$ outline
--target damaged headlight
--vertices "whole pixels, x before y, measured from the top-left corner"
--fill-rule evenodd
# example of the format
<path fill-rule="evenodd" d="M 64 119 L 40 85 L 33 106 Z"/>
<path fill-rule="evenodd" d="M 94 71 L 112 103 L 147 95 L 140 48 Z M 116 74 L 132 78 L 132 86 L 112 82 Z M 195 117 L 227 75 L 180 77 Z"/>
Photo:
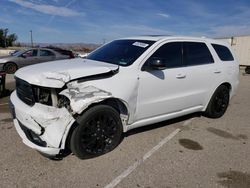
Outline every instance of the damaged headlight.
<path fill-rule="evenodd" d="M 62 95 L 60 95 L 58 99 L 58 103 L 57 107 L 60 108 L 65 107 L 70 113 L 72 111 L 70 105 L 70 100 L 66 97 Z"/>
<path fill-rule="evenodd" d="M 65 107 L 70 112 L 72 111 L 70 105 L 70 100 L 65 96 L 59 94 L 61 90 L 62 89 L 47 88 L 45 87 L 33 86 L 33 90 L 35 101 L 35 102 L 50 106 L 58 107 L 59 108 Z"/>
<path fill-rule="evenodd" d="M 34 90 L 34 97 L 36 102 L 47 105 L 52 106 L 51 90 L 50 88 L 39 87 L 35 87 L 33 88 Z"/>

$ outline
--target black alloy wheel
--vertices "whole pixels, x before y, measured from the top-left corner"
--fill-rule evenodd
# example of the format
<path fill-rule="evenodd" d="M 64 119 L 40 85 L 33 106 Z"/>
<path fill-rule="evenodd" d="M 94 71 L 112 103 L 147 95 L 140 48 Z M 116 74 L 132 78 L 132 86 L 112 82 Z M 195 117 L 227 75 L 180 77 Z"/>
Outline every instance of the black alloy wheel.
<path fill-rule="evenodd" d="M 82 114 L 77 121 L 79 125 L 75 129 L 72 134 L 70 146 L 72 151 L 75 155 L 81 159 L 85 159 L 95 157 L 106 153 L 113 150 L 120 142 L 121 140 L 123 130 L 121 121 L 119 113 L 111 107 L 106 105 L 99 105 L 91 108 L 87 111 Z"/>
<path fill-rule="evenodd" d="M 18 68 L 16 64 L 11 62 L 7 63 L 4 65 L 4 71 L 8 74 L 14 74 L 17 70 Z"/>
<path fill-rule="evenodd" d="M 228 87 L 224 86 L 226 85 L 222 85 L 217 88 L 212 97 L 205 112 L 205 114 L 207 117 L 214 118 L 218 118 L 222 116 L 223 116 L 226 111 L 229 104 L 229 100 L 230 96 Z"/>

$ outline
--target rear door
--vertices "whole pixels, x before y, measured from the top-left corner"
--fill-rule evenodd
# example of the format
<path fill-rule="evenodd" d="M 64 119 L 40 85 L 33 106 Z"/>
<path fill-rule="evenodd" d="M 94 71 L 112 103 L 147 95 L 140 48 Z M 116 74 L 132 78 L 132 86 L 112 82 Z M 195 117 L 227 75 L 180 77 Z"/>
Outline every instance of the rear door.
<path fill-rule="evenodd" d="M 41 62 L 45 62 L 52 61 L 56 59 L 56 57 L 55 53 L 49 50 L 45 49 L 40 49 L 39 58 L 39 63 Z"/>
<path fill-rule="evenodd" d="M 211 89 L 214 84 L 218 82 L 218 78 L 216 76 L 220 74 L 220 70 L 217 65 L 214 61 L 213 57 L 206 43 L 204 42 L 185 41 L 183 44 L 183 49 L 184 63 L 186 67 L 185 72 L 188 85 L 187 85 L 189 92 L 189 98 L 191 102 L 194 106 L 205 106 L 207 102 Z"/>

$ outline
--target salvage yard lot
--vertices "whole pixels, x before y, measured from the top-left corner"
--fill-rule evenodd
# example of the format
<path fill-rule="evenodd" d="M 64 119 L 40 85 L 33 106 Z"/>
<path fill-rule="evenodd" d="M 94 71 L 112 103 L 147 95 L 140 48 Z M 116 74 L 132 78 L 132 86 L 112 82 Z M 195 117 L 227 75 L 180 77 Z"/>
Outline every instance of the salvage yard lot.
<path fill-rule="evenodd" d="M 240 76 L 240 85 L 236 96 L 234 96 L 226 113 L 221 119 L 211 119 L 195 114 L 169 121 L 163 122 L 128 132 L 120 145 L 112 152 L 97 158 L 86 160 L 80 160 L 73 155 L 70 155 L 59 161 L 53 161 L 45 158 L 35 151 L 25 146 L 16 132 L 12 122 L 7 106 L 8 98 L 0 99 L 0 164 L 1 168 L 0 175 L 0 187 L 104 187 L 107 185 L 114 186 L 116 180 L 121 181 L 116 187 L 238 187 L 245 188 L 250 187 L 250 85 L 250 75 Z M 14 83 L 9 81 L 6 87 L 14 88 Z M 175 130 L 177 134 L 171 138 L 167 139 Z M 145 154 L 150 154 L 145 161 Z"/>

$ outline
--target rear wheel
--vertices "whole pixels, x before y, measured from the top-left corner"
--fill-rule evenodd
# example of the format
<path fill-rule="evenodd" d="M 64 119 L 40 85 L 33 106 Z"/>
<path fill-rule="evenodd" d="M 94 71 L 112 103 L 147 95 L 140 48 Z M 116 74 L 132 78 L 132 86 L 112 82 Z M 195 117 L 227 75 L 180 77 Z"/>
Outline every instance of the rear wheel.
<path fill-rule="evenodd" d="M 78 125 L 73 132 L 71 137 L 70 146 L 71 150 L 77 157 L 81 159 L 85 159 L 95 157 L 106 153 L 113 150 L 120 142 L 122 137 L 122 131 L 123 133 L 122 125 L 119 113 L 111 107 L 106 105 L 99 105 L 91 108 L 79 117 L 78 121 Z"/>
<path fill-rule="evenodd" d="M 9 62 L 5 64 L 4 67 L 4 71 L 8 74 L 14 74 L 17 70 L 18 68 L 16 64 L 11 62 Z"/>
<path fill-rule="evenodd" d="M 211 98 L 206 110 L 205 113 L 206 116 L 212 118 L 219 118 L 222 116 L 223 116 L 227 109 L 229 102 L 229 100 L 230 96 L 228 87 L 224 86 L 226 85 L 222 85 L 218 87 Z"/>

